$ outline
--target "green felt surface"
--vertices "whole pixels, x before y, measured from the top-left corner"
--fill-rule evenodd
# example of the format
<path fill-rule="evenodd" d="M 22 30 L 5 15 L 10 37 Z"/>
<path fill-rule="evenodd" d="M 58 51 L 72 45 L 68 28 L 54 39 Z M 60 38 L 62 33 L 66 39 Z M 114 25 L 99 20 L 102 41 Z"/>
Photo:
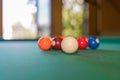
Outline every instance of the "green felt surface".
<path fill-rule="evenodd" d="M 0 80 L 120 80 L 120 38 L 101 38 L 100 40 L 101 42 L 99 48 L 96 50 L 86 49 L 88 50 L 79 50 L 76 54 L 72 55 L 64 54 L 60 49 L 59 51 L 53 50 L 48 51 L 44 52 L 39 49 L 37 45 L 37 41 L 0 41 Z"/>

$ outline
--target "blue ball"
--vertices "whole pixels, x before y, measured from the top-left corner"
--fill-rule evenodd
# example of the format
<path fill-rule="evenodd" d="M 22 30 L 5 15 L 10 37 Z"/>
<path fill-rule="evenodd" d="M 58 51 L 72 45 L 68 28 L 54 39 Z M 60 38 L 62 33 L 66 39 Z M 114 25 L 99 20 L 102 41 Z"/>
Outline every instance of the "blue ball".
<path fill-rule="evenodd" d="M 94 49 L 96 49 L 98 47 L 100 42 L 98 38 L 96 37 L 90 37 L 88 40 L 88 44 L 89 48 Z"/>

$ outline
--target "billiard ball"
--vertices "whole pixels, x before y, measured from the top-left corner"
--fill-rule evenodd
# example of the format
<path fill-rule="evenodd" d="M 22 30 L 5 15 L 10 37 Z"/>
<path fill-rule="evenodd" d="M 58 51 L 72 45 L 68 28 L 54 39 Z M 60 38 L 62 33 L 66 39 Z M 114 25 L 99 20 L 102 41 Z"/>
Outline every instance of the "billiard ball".
<path fill-rule="evenodd" d="M 76 39 L 77 38 L 71 37 L 66 37 L 62 40 L 61 44 L 61 48 L 63 51 L 64 52 L 70 54 L 71 54 L 75 53 L 78 49 L 78 43 Z"/>
<path fill-rule="evenodd" d="M 81 49 L 86 49 L 88 46 L 88 42 L 87 38 L 83 36 L 84 37 L 80 37 L 77 39 L 78 43 L 78 48 Z"/>
<path fill-rule="evenodd" d="M 62 39 L 61 37 L 55 37 L 52 41 L 52 45 L 54 49 L 59 50 L 61 49 L 61 45 Z"/>
<path fill-rule="evenodd" d="M 88 44 L 89 48 L 94 49 L 96 49 L 99 45 L 100 42 L 98 38 L 96 37 L 90 37 L 88 41 Z"/>
<path fill-rule="evenodd" d="M 52 47 L 52 43 L 51 38 L 47 37 L 43 37 L 39 39 L 38 42 L 38 46 L 41 50 L 45 51 L 50 49 Z"/>

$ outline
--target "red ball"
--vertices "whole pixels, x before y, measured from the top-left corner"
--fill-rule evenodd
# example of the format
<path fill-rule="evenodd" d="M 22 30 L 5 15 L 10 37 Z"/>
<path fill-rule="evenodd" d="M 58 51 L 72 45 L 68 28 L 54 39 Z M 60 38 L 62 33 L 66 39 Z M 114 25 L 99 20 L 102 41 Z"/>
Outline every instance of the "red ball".
<path fill-rule="evenodd" d="M 81 49 L 86 49 L 88 45 L 88 39 L 85 37 L 80 37 L 77 39 L 78 43 L 78 48 Z"/>
<path fill-rule="evenodd" d="M 52 42 L 53 48 L 57 50 L 60 50 L 61 49 L 61 45 L 62 39 L 61 37 L 55 37 Z"/>

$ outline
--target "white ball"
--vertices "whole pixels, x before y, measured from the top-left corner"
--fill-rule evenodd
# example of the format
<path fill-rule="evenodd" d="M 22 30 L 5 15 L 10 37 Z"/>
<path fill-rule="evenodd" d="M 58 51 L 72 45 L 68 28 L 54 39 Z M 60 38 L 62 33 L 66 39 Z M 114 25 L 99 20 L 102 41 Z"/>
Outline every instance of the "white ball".
<path fill-rule="evenodd" d="M 75 53 L 78 49 L 78 44 L 77 40 L 73 37 L 67 37 L 63 39 L 61 43 L 61 48 L 65 53 L 69 53 L 70 54 Z"/>

